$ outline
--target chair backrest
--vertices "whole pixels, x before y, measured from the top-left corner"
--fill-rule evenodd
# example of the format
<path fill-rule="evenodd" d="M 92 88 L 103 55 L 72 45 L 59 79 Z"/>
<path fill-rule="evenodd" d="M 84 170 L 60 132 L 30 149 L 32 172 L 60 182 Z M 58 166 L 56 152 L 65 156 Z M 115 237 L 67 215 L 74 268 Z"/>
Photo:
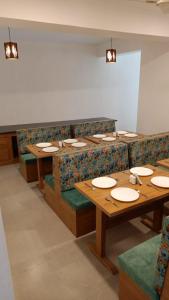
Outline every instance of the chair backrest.
<path fill-rule="evenodd" d="M 109 119 L 107 120 L 96 121 L 79 123 L 72 125 L 71 125 L 73 137 L 86 136 L 88 136 L 93 135 L 98 133 L 113 132 L 116 130 L 115 124 L 116 120 Z"/>
<path fill-rule="evenodd" d="M 65 191 L 73 188 L 75 183 L 78 182 L 96 177 L 127 169 L 128 167 L 128 152 L 127 145 L 122 143 L 117 144 L 104 146 L 96 146 L 92 148 L 85 150 L 77 151 L 69 153 L 56 154 L 53 158 L 54 166 L 53 170 L 53 174 L 55 178 L 56 186 L 60 186 L 59 187 L 61 191 Z"/>
<path fill-rule="evenodd" d="M 169 133 L 165 133 L 167 134 L 161 134 L 148 137 L 132 142 L 128 143 L 129 157 L 129 161 L 130 167 L 139 166 L 146 164 L 154 164 L 159 160 L 169 157 Z"/>
<path fill-rule="evenodd" d="M 162 296 L 161 297 L 160 299 L 169 299 L 169 295 L 168 298 L 164 298 L 168 291 L 168 296 L 169 294 L 169 266 L 168 268 L 169 262 L 169 217 L 164 218 L 162 233 L 161 243 L 158 255 L 157 262 L 156 273 L 155 284 L 155 288 L 158 294 Z"/>
<path fill-rule="evenodd" d="M 71 136 L 70 133 L 70 125 L 65 125 L 63 126 L 49 127 L 33 128 L 17 130 L 17 136 L 18 146 L 20 154 L 28 153 L 26 146 L 29 144 L 33 144 L 41 142 L 49 142 L 55 140 L 60 140 L 69 138 Z"/>

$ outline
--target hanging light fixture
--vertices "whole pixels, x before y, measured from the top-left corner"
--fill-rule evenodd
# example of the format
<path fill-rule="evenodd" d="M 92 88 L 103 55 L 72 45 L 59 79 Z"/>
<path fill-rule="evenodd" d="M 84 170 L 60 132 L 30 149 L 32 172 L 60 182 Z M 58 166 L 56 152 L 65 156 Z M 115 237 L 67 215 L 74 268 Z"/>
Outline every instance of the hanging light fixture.
<path fill-rule="evenodd" d="M 106 50 L 106 63 L 115 63 L 116 61 L 116 49 L 113 49 L 112 46 L 112 37 L 111 39 L 111 49 Z"/>
<path fill-rule="evenodd" d="M 6 59 L 18 59 L 18 50 L 17 43 L 11 41 L 11 36 L 10 27 L 8 27 L 9 38 L 9 42 L 5 42 L 4 45 L 5 51 L 5 55 Z"/>

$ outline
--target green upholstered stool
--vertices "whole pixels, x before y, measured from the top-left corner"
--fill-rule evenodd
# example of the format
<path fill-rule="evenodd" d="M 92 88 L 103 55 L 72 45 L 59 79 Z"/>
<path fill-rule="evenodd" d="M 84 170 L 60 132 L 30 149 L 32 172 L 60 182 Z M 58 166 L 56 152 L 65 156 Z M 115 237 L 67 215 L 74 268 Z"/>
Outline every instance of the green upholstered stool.
<path fill-rule="evenodd" d="M 48 175 L 46 175 L 45 177 L 45 181 L 54 191 L 54 185 L 55 187 L 54 182 L 54 176 L 50 174 Z"/>
<path fill-rule="evenodd" d="M 24 162 L 25 163 L 32 164 L 30 163 L 35 163 L 36 162 L 36 158 L 33 154 L 29 153 L 25 153 L 27 154 L 23 154 L 22 153 L 21 158 Z"/>
<path fill-rule="evenodd" d="M 118 257 L 119 265 L 120 265 L 120 269 L 128 275 L 137 285 L 141 287 L 145 294 L 149 295 L 150 299 L 156 300 L 160 300 L 159 296 L 155 290 L 155 274 L 157 262 L 157 258 L 161 241 L 161 235 L 159 235 L 147 241 L 146 241 L 139 245 L 129 250 Z"/>
<path fill-rule="evenodd" d="M 94 206 L 92 202 L 90 201 L 84 196 L 75 189 L 72 189 L 61 193 L 62 197 L 73 209 L 78 210 L 79 210 L 93 206 Z"/>

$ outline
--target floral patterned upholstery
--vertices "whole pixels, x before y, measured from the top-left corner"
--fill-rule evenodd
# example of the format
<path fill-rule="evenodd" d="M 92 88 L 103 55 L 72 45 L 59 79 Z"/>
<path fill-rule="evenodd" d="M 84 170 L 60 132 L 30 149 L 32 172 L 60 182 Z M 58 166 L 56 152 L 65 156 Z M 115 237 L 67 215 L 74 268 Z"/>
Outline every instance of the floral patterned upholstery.
<path fill-rule="evenodd" d="M 129 157 L 129 163 L 130 167 L 143 165 L 146 164 L 151 163 L 149 164 L 154 164 L 159 160 L 169 157 L 169 134 L 159 134 L 161 135 L 156 135 L 149 137 L 144 138 L 137 141 L 128 143 Z"/>
<path fill-rule="evenodd" d="M 159 295 L 161 295 L 164 283 L 166 273 L 169 261 L 169 217 L 166 217 L 164 220 L 162 233 L 161 244 L 158 256 L 157 263 L 156 276 L 155 285 L 156 291 L 157 291 Z"/>
<path fill-rule="evenodd" d="M 96 121 L 79 123 L 74 125 L 72 125 L 72 130 L 74 138 L 75 137 L 84 136 L 88 136 L 99 133 L 112 132 L 116 130 L 115 124 L 116 120 L 112 120 L 108 119 L 109 120 Z"/>
<path fill-rule="evenodd" d="M 61 191 L 65 191 L 73 188 L 75 183 L 81 181 L 96 177 L 105 175 L 117 171 L 124 170 L 128 168 L 128 152 L 127 145 L 122 143 L 117 144 L 104 146 L 99 146 L 89 149 L 72 153 L 59 154 L 58 152 L 53 158 L 54 166 L 54 173 L 55 179 L 59 182 L 61 187 Z"/>
<path fill-rule="evenodd" d="M 36 128 L 24 129 L 18 130 L 17 133 L 18 147 L 21 154 L 28 153 L 26 146 L 29 144 L 34 144 L 40 142 L 49 142 L 53 140 L 58 140 L 65 139 L 70 137 L 70 125 L 64 125 L 66 126 L 46 127 Z"/>

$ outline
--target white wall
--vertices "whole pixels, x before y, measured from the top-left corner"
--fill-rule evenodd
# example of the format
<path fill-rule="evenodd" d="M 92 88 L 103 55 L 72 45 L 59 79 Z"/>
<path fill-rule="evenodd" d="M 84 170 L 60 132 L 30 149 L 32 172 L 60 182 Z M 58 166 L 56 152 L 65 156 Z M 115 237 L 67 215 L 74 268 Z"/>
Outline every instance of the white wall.
<path fill-rule="evenodd" d="M 20 59 L 17 61 L 7 61 L 3 58 L 0 62 L 1 81 L 0 96 L 0 104 L 2 109 L 0 111 L 0 125 L 51 121 L 95 117 L 105 116 L 119 119 L 119 126 L 128 129 L 134 130 L 136 126 L 136 122 L 140 57 L 140 53 L 133 53 L 119 56 L 117 64 L 111 65 L 106 65 L 105 59 L 96 57 L 96 50 L 94 46 L 82 45 L 59 44 L 33 43 L 19 43 L 19 49 Z"/>
<path fill-rule="evenodd" d="M 142 51 L 141 68 L 140 91 L 139 99 L 138 120 L 138 129 L 140 132 L 144 132 L 148 134 L 156 133 L 160 132 L 169 131 L 169 45 L 161 44 L 148 44 L 143 47 Z"/>

